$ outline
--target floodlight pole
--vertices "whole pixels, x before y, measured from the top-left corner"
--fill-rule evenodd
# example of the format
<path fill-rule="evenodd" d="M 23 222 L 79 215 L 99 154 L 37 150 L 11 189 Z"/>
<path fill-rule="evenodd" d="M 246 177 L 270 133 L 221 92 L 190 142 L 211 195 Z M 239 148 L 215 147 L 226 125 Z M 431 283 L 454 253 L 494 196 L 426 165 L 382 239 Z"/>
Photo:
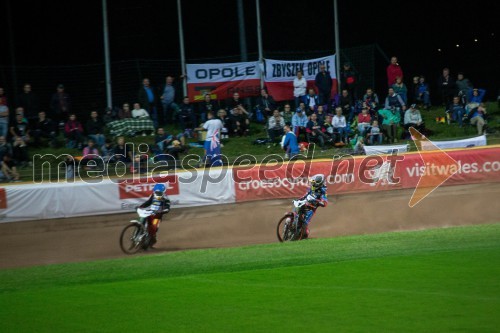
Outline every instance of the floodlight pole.
<path fill-rule="evenodd" d="M 262 35 L 262 31 L 260 13 L 260 1 L 256 0 L 256 7 L 257 27 L 258 46 L 259 60 L 259 64 L 263 64 L 263 56 Z M 263 78 L 261 73 L 261 80 L 260 84 L 262 89 L 264 87 L 264 83 Z"/>
<path fill-rule="evenodd" d="M 183 79 L 183 96 L 187 96 L 187 84 L 186 71 L 185 50 L 184 45 L 183 30 L 182 17 L 181 4 L 181 0 L 177 0 L 178 20 L 179 40 L 180 46 L 181 68 L 182 66 L 181 71 Z"/>
<path fill-rule="evenodd" d="M 113 107 L 112 100 L 112 85 L 111 81 L 110 58 L 109 44 L 108 31 L 107 7 L 107 0 L 102 0 L 103 29 L 104 48 L 105 68 L 105 74 L 106 96 L 106 101 L 107 107 L 111 109 Z"/>
<path fill-rule="evenodd" d="M 243 0 L 237 0 L 238 17 L 239 29 L 240 54 L 241 60 L 243 62 L 247 62 L 248 60 L 247 48 L 246 39 L 245 23 L 244 16 Z"/>
<path fill-rule="evenodd" d="M 336 53 L 335 57 L 336 61 L 336 74 L 338 89 L 337 88 L 337 92 L 338 94 L 341 88 L 340 67 L 340 51 L 339 30 L 338 10 L 337 1 L 337 0 L 334 0 L 334 19 L 335 45 Z"/>

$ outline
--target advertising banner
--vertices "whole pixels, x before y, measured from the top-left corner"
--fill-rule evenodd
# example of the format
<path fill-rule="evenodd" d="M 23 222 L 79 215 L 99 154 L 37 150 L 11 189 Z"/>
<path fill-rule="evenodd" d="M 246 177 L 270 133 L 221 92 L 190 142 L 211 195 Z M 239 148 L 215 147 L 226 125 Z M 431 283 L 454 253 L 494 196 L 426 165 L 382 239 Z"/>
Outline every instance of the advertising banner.
<path fill-rule="evenodd" d="M 422 141 L 422 150 L 433 150 L 435 146 L 441 149 L 460 148 L 467 148 L 485 146 L 487 145 L 486 135 L 481 135 L 481 136 L 465 139 L 460 140 L 440 141 L 432 141 L 432 144 L 430 144 L 426 141 Z"/>
<path fill-rule="evenodd" d="M 237 63 L 211 64 L 186 64 L 187 74 L 187 82 L 188 94 L 190 101 L 202 101 L 205 94 L 210 94 L 212 99 L 223 100 L 231 98 L 234 92 L 238 92 L 241 98 L 260 95 L 260 87 L 261 71 L 258 62 L 241 62 Z"/>
<path fill-rule="evenodd" d="M 332 79 L 332 97 L 337 91 L 337 83 L 335 61 L 335 54 L 327 57 L 305 60 L 287 61 L 281 60 L 265 59 L 265 82 L 269 93 L 277 101 L 290 100 L 294 100 L 293 91 L 293 81 L 297 74 L 297 71 L 302 71 L 303 75 L 307 82 L 308 88 L 314 88 L 316 91 L 315 82 L 315 78 L 319 71 L 320 65 L 325 65 L 325 69 L 329 72 Z"/>

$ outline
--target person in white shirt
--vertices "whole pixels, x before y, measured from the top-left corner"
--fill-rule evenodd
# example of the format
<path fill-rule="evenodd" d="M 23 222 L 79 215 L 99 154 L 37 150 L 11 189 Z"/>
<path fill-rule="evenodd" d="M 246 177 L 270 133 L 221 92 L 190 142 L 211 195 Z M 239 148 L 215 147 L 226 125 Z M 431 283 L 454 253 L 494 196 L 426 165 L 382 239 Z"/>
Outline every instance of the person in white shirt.
<path fill-rule="evenodd" d="M 145 117 L 149 118 L 149 113 L 144 109 L 142 109 L 139 103 L 134 103 L 134 108 L 132 111 L 132 117 L 135 118 L 145 118 Z"/>
<path fill-rule="evenodd" d="M 204 143 L 205 153 L 205 159 L 206 165 L 213 166 L 221 166 L 222 162 L 220 157 L 221 153 L 221 148 L 220 137 L 223 124 L 221 120 L 215 117 L 213 111 L 209 111 L 207 114 L 207 121 L 202 125 L 202 129 L 206 130 L 207 132 L 206 138 Z M 196 129 L 201 131 L 201 128 Z"/>
<path fill-rule="evenodd" d="M 297 76 L 293 81 L 294 90 L 295 104 L 296 108 L 298 107 L 300 102 L 303 102 L 304 97 L 306 94 L 307 82 L 303 75 L 302 71 L 297 71 Z"/>
<path fill-rule="evenodd" d="M 273 113 L 273 116 L 269 118 L 268 123 L 268 134 L 270 139 L 272 143 L 276 144 L 276 138 L 280 137 L 284 135 L 284 129 L 285 123 L 284 119 L 280 114 L 279 110 L 275 109 Z M 267 147 L 270 148 L 270 145 Z"/>
<path fill-rule="evenodd" d="M 338 134 L 340 138 L 340 143 L 345 144 L 347 144 L 347 124 L 345 116 L 342 115 L 342 108 L 338 106 L 335 110 L 336 114 L 333 118 L 332 121 L 332 125 L 334 129 L 334 133 Z"/>

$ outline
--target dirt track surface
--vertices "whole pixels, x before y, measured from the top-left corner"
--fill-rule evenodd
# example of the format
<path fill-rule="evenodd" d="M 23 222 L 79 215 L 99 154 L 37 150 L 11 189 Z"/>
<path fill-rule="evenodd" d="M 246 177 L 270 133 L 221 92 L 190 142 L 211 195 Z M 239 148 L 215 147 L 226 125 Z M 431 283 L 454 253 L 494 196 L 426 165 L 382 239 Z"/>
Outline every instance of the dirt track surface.
<path fill-rule="evenodd" d="M 413 190 L 392 191 L 363 194 L 332 196 L 328 208 L 319 208 L 311 225 L 311 237 L 318 238 L 427 228 L 499 222 L 500 216 L 500 207 L 497 202 L 500 192 L 500 183 L 441 187 L 414 208 L 408 208 L 408 202 Z M 17 267 L 124 257 L 119 247 L 118 241 L 121 230 L 136 214 L 126 214 L 8 223 L 0 223 L 0 268 Z M 179 209 L 175 209 L 164 219 L 158 234 L 159 240 L 152 253 L 179 250 L 201 248 L 223 247 L 276 242 L 276 225 L 281 216 L 291 208 L 291 200 L 287 199 Z"/>

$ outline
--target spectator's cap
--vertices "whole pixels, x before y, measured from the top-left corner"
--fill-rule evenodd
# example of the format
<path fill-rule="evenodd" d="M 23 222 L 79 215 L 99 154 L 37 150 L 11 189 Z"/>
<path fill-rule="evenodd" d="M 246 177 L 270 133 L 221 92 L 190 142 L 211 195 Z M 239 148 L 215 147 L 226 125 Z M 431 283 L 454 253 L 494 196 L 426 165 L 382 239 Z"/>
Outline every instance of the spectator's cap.
<path fill-rule="evenodd" d="M 474 88 L 473 91 L 479 91 L 479 89 L 478 88 Z"/>
<path fill-rule="evenodd" d="M 302 112 L 303 111 L 299 108 L 297 108 L 296 111 L 298 113 Z"/>
<path fill-rule="evenodd" d="M 60 89 L 64 89 L 64 85 L 62 84 L 58 84 L 57 88 Z"/>
<path fill-rule="evenodd" d="M 416 108 L 416 104 L 411 104 L 410 108 L 411 107 L 412 108 Z"/>

